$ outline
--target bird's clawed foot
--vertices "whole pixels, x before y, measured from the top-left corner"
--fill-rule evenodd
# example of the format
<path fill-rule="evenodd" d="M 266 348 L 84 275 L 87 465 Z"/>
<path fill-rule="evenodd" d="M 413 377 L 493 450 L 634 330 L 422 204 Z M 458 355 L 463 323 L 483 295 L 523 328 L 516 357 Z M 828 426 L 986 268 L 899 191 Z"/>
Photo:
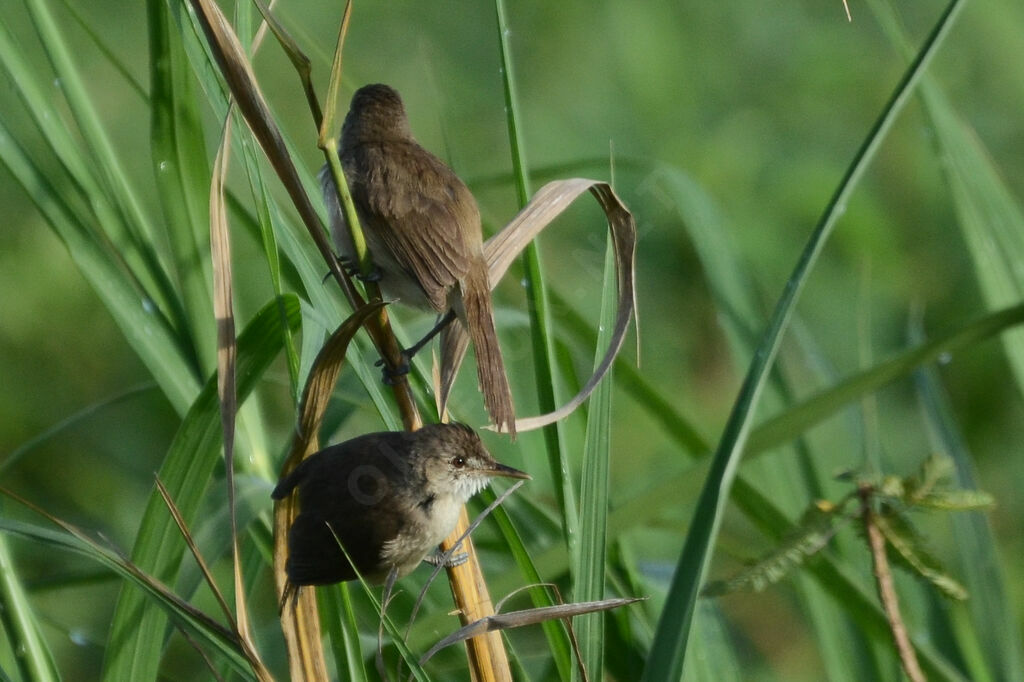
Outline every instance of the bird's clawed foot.
<path fill-rule="evenodd" d="M 381 281 L 383 274 L 380 268 L 375 265 L 369 274 L 357 273 L 355 276 L 363 282 L 371 282 L 375 283 Z"/>
<path fill-rule="evenodd" d="M 382 380 L 384 384 L 392 386 L 400 382 L 404 376 L 410 372 L 410 364 L 411 354 L 407 354 L 406 350 L 400 352 L 401 362 L 395 367 L 390 366 L 383 358 L 375 362 L 375 366 L 380 367 L 382 372 Z"/>
<path fill-rule="evenodd" d="M 340 267 L 350 276 L 358 279 L 364 282 L 379 282 L 382 278 L 382 271 L 375 265 L 371 272 L 365 275 L 361 272 L 358 262 L 352 258 L 347 256 L 335 256 Z M 324 276 L 323 281 L 325 281 L 329 278 L 331 273 L 329 272 Z"/>
<path fill-rule="evenodd" d="M 447 568 L 458 566 L 462 565 L 468 561 L 468 553 L 462 552 L 448 556 L 447 561 L 445 558 L 445 553 L 437 552 L 424 558 L 424 561 L 434 566 L 440 565 Z"/>

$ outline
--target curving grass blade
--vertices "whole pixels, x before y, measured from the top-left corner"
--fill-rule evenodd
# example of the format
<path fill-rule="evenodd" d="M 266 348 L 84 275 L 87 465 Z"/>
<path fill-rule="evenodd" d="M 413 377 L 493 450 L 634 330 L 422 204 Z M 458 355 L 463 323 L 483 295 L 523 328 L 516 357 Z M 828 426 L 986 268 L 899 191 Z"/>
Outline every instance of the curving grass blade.
<path fill-rule="evenodd" d="M 3 616 L 0 622 L 0 631 L 6 635 L 16 655 L 14 657 L 23 678 L 42 682 L 50 682 L 60 679 L 50 651 L 42 634 L 40 622 L 30 605 L 20 577 L 17 573 L 7 542 L 6 537 L 0 536 L 0 604 L 2 604 Z"/>
<path fill-rule="evenodd" d="M 888 131 L 908 100 L 916 84 L 951 28 L 962 4 L 962 0 L 952 0 L 942 15 L 862 145 L 810 238 L 776 306 L 766 331 L 759 344 L 712 461 L 674 576 L 643 677 L 647 681 L 679 678 L 683 671 L 689 634 L 697 599 L 710 559 L 725 507 L 752 424 L 754 413 L 799 295 L 827 239 L 837 222 L 848 199 Z"/>
<path fill-rule="evenodd" d="M 133 591 L 157 607 L 179 627 L 197 641 L 216 652 L 245 679 L 255 680 L 252 670 L 239 648 L 238 642 L 232 632 L 173 593 L 165 584 L 146 573 L 112 549 L 102 546 L 75 527 L 51 516 L 6 490 L 0 489 L 4 493 L 38 512 L 62 528 L 63 533 L 34 524 L 0 517 L 0 530 L 81 554 L 103 565 L 124 579 L 127 584 L 139 589 Z"/>
<path fill-rule="evenodd" d="M 1010 593 L 991 526 L 984 513 L 972 512 L 951 515 L 952 530 L 958 559 L 957 573 L 963 576 L 970 596 L 966 606 L 970 626 L 955 629 L 960 639 L 970 638 L 970 642 L 960 644 L 962 650 L 980 649 L 979 661 L 965 656 L 972 679 L 999 679 L 1014 682 L 1024 682 L 1024 649 L 1019 625 L 1013 615 Z M 919 396 L 935 449 L 949 454 L 954 459 L 956 487 L 969 490 L 977 488 L 973 457 L 956 423 L 935 369 L 930 368 L 920 371 L 915 377 Z M 915 337 L 920 335 L 920 330 L 911 330 Z"/>

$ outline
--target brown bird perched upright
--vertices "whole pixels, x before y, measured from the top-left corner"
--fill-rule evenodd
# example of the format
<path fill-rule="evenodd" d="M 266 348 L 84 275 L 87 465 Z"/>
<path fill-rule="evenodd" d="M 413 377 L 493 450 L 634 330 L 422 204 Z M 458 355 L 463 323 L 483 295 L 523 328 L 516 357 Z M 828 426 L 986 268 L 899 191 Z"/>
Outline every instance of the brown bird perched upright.
<path fill-rule="evenodd" d="M 483 254 L 481 220 L 475 200 L 466 186 L 448 166 L 417 143 L 411 132 L 401 98 L 395 90 L 384 84 L 362 86 L 354 95 L 340 135 L 339 156 L 383 293 L 407 304 L 442 314 L 451 310 L 467 328 L 476 352 L 478 379 L 486 408 L 497 426 L 515 435 L 514 408 L 495 328 L 487 267 Z M 330 170 L 325 166 L 320 175 L 334 240 L 343 257 L 354 263 L 355 250 Z"/>
<path fill-rule="evenodd" d="M 495 476 L 528 479 L 529 475 L 495 461 L 472 429 L 459 423 L 428 425 L 414 432 L 384 432 L 367 434 L 327 448 L 305 459 L 278 484 L 271 496 L 280 500 L 299 489 L 300 512 L 288 533 L 289 554 L 285 569 L 291 586 L 284 597 L 300 586 L 325 584 L 356 579 L 352 563 L 369 582 L 382 583 L 394 567 L 399 578 L 409 573 L 454 529 L 461 507 Z M 339 542 L 351 559 L 351 564 L 339 546 Z"/>

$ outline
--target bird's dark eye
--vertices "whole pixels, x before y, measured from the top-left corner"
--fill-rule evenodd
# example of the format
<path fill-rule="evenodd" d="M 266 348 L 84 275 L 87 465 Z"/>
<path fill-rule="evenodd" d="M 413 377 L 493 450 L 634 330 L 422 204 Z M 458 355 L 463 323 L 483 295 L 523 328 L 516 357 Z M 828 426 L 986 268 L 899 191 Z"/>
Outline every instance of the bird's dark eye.
<path fill-rule="evenodd" d="M 463 456 L 457 456 L 452 459 L 452 465 L 457 468 L 461 468 L 465 465 L 466 461 Z"/>

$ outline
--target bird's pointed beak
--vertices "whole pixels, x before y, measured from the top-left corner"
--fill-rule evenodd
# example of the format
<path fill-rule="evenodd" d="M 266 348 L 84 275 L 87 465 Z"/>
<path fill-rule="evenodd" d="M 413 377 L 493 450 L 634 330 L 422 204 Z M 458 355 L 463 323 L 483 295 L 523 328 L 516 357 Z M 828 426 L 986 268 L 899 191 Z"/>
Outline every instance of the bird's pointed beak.
<path fill-rule="evenodd" d="M 521 479 L 532 480 L 532 476 L 524 472 L 497 462 L 495 462 L 492 468 L 486 472 L 491 476 L 497 476 Z"/>

